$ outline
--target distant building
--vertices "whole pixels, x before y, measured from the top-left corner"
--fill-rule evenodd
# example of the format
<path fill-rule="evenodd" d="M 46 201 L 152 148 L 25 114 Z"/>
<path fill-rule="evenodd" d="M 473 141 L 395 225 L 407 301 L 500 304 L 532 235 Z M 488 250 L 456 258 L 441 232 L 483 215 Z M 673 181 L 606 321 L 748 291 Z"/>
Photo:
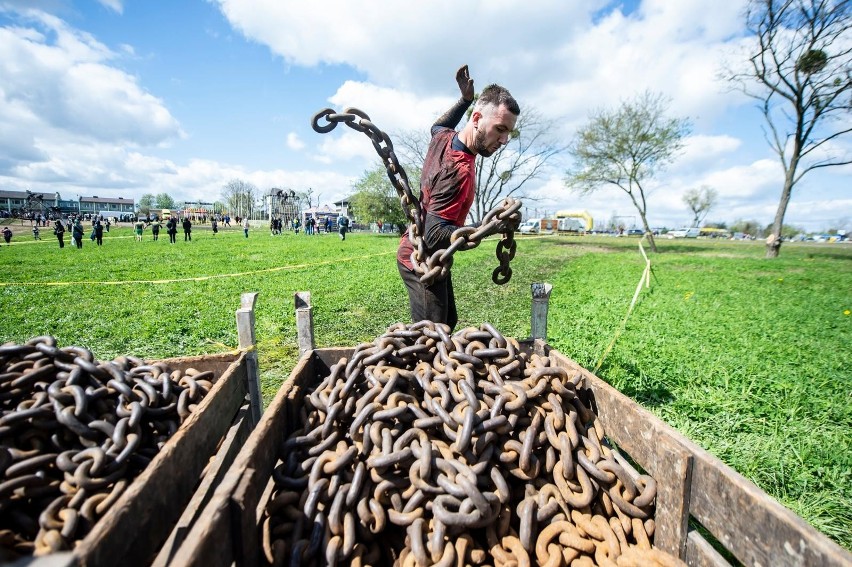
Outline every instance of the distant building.
<path fill-rule="evenodd" d="M 100 214 L 106 216 L 119 216 L 123 214 L 128 214 L 132 215 L 135 211 L 135 203 L 133 199 L 118 198 L 82 197 L 75 199 L 63 199 L 59 193 L 20 191 L 0 191 L 0 211 L 16 216 L 23 216 L 27 213 L 36 214 L 40 213 L 52 216 L 78 214 Z"/>
<path fill-rule="evenodd" d="M 120 216 L 124 214 L 135 215 L 135 201 L 132 199 L 126 199 L 122 197 L 112 198 L 103 198 L 96 196 L 79 198 L 79 213 L 84 214 L 110 216 Z"/>
<path fill-rule="evenodd" d="M 338 208 L 338 213 L 352 219 L 349 211 L 350 201 L 349 197 L 344 199 L 333 203 Z"/>
<path fill-rule="evenodd" d="M 31 191 L 4 191 L 0 190 L 0 212 L 4 215 L 20 216 L 29 211 L 48 214 L 57 209 L 61 200 L 59 193 L 30 192 Z"/>

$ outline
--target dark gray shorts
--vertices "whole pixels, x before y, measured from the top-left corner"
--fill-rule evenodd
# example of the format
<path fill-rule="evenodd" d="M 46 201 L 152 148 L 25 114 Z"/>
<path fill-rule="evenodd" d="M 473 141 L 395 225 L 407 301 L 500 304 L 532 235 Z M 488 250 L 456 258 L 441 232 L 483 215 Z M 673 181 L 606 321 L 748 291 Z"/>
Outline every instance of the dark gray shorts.
<path fill-rule="evenodd" d="M 457 314 L 451 277 L 451 273 L 444 279 L 427 286 L 422 284 L 416 274 L 397 260 L 398 269 L 408 292 L 412 322 L 414 323 L 425 320 L 449 325 L 452 331 L 457 323 Z"/>

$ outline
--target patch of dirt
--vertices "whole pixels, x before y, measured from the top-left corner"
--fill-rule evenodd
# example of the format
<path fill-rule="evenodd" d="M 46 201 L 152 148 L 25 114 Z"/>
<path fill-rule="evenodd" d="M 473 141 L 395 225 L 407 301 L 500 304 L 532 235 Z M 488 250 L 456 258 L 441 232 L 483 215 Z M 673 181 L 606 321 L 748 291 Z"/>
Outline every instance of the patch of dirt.
<path fill-rule="evenodd" d="M 552 243 L 556 246 L 570 246 L 574 249 L 580 252 L 607 253 L 621 252 L 625 250 L 623 249 L 606 247 L 583 244 L 578 244 L 575 242 L 555 241 Z"/>

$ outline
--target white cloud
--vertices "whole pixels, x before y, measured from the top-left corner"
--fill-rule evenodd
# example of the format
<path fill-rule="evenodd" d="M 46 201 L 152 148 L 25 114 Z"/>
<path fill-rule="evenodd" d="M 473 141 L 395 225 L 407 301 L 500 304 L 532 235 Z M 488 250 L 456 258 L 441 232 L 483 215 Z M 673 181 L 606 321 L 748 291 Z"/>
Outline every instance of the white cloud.
<path fill-rule="evenodd" d="M 435 118 L 453 103 L 456 99 L 448 96 L 419 97 L 412 92 L 394 88 L 376 86 L 367 82 L 346 81 L 329 100 L 336 111 L 343 112 L 345 108 L 354 107 L 366 113 L 377 127 L 385 132 L 417 129 L 428 130 Z"/>
<path fill-rule="evenodd" d="M 705 165 L 709 162 L 718 162 L 722 158 L 728 156 L 742 146 L 742 140 L 728 135 L 695 135 L 684 138 L 684 150 L 676 159 L 675 165 L 678 169 L 691 168 L 701 165 Z"/>
<path fill-rule="evenodd" d="M 286 140 L 286 144 L 289 149 L 296 151 L 300 151 L 305 148 L 305 144 L 295 132 L 291 132 L 287 134 Z"/>
<path fill-rule="evenodd" d="M 322 142 L 317 145 L 316 159 L 322 163 L 331 163 L 355 160 L 362 162 L 377 162 L 379 158 L 370 140 L 364 134 L 348 129 L 339 133 L 343 126 L 339 126 L 335 131 L 324 135 Z"/>
<path fill-rule="evenodd" d="M 140 86 L 137 79 L 111 64 L 120 57 L 90 35 L 70 28 L 56 17 L 40 12 L 31 12 L 20 27 L 0 27 L 0 83 L 3 87 L 1 104 L 14 109 L 23 120 L 29 120 L 35 143 L 42 137 L 66 136 L 73 139 L 75 144 L 84 143 L 83 137 L 98 141 L 124 142 L 143 146 L 159 144 L 182 135 L 179 125 L 161 101 Z"/>
<path fill-rule="evenodd" d="M 310 4 L 264 0 L 216 0 L 228 21 L 249 39 L 265 45 L 292 65 L 348 65 L 366 75 L 366 81 L 344 83 L 332 99 L 339 106 L 350 105 L 366 110 L 381 128 L 391 131 L 427 127 L 456 93 L 453 78 L 455 67 L 467 62 L 479 89 L 491 81 L 506 85 L 521 102 L 560 119 L 561 131 L 567 138 L 594 108 L 614 105 L 647 88 L 672 97 L 672 113 L 707 125 L 731 107 L 743 104 L 742 97 L 726 93 L 716 77 L 721 57 L 729 48 L 730 38 L 739 33 L 744 0 L 720 3 L 709 0 L 689 0 L 675 3 L 658 0 L 645 0 L 636 12 L 625 16 L 618 8 L 606 14 L 598 13 L 609 2 L 570 3 L 550 0 L 530 11 L 513 2 L 496 3 L 480 0 L 465 4 L 465 12 L 476 16 L 473 21 L 463 17 L 448 19 L 445 15 L 459 10 L 450 0 L 410 4 L 403 9 L 363 0 L 321 0 Z M 456 59 L 447 56 L 450 51 L 464 55 Z"/>
<path fill-rule="evenodd" d="M 341 113 L 350 108 L 354 108 L 366 114 L 374 125 L 389 136 L 392 144 L 398 141 L 399 136 L 413 130 L 427 132 L 435 118 L 454 102 L 451 97 L 437 97 L 419 98 L 410 92 L 380 87 L 365 82 L 347 81 L 329 99 L 333 110 Z M 342 122 L 332 131 L 325 134 L 314 134 L 316 149 L 313 159 L 319 163 L 328 164 L 357 161 L 363 169 L 378 163 L 379 158 L 370 138 L 364 133 L 359 133 Z M 329 122 L 320 118 L 319 125 L 324 126 Z"/>
<path fill-rule="evenodd" d="M 252 40 L 263 44 L 292 64 L 312 66 L 324 63 L 349 65 L 366 74 L 370 81 L 425 93 L 442 92 L 453 66 L 470 63 L 477 77 L 489 82 L 507 78 L 518 71 L 518 63 L 536 61 L 541 54 L 537 48 L 549 38 L 570 34 L 579 23 L 588 21 L 593 10 L 604 5 L 604 1 L 568 3 L 557 0 L 546 0 L 538 3 L 535 10 L 521 9 L 514 3 L 477 1 L 466 3 L 461 11 L 457 2 L 446 0 L 395 5 L 362 0 L 319 0 L 311 3 L 231 0 L 218 0 L 221 10 L 232 26 Z M 511 50 L 503 48 L 508 41 L 514 46 Z"/>
<path fill-rule="evenodd" d="M 123 0 L 98 0 L 99 3 L 108 8 L 119 14 L 123 14 Z"/>

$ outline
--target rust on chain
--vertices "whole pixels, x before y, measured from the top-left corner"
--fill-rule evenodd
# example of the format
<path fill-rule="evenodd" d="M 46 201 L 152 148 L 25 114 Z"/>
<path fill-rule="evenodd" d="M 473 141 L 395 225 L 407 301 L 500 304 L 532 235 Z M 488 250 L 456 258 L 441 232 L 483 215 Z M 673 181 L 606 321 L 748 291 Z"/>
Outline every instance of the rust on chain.
<path fill-rule="evenodd" d="M 72 549 L 121 496 L 129 484 L 139 474 L 212 387 L 213 374 L 190 369 L 172 372 L 164 363 L 148 364 L 132 356 L 121 356 L 112 361 L 98 362 L 90 350 L 79 347 L 58 347 L 53 336 L 35 337 L 22 345 L 0 344 L 0 560 L 7 561 Z"/>
<path fill-rule="evenodd" d="M 389 136 L 374 125 L 367 114 L 356 108 L 346 108 L 341 114 L 328 107 L 315 114 L 310 124 L 317 133 L 329 133 L 342 122 L 351 128 L 368 136 L 382 161 L 388 176 L 399 197 L 403 210 L 409 222 L 408 235 L 413 247 L 411 261 L 415 272 L 426 286 L 439 278 L 446 278 L 452 264 L 455 251 L 475 249 L 484 238 L 496 234 L 502 234 L 496 253 L 499 265 L 492 274 L 494 284 L 503 285 L 510 281 L 512 273 L 510 262 L 515 257 L 516 245 L 514 233 L 520 223 L 522 202 L 510 197 L 505 198 L 484 216 L 478 227 L 460 227 L 452 233 L 449 248 L 436 250 L 426 258 L 426 247 L 423 239 L 425 218 L 418 198 L 412 192 L 406 172 L 399 162 Z"/>
<path fill-rule="evenodd" d="M 358 344 L 350 358 L 341 358 L 320 382 L 310 388 L 292 410 L 299 416 L 281 448 L 272 477 L 274 485 L 261 522 L 263 551 L 269 564 L 390 565 L 569 565 L 615 565 L 621 557 L 641 565 L 683 565 L 678 559 L 652 547 L 656 482 L 645 474 L 635 478 L 619 464 L 590 405 L 582 374 L 555 365 L 548 357 L 530 353 L 486 323 L 450 334 L 448 326 L 425 321 L 409 325 L 397 323 L 371 343 Z"/>

